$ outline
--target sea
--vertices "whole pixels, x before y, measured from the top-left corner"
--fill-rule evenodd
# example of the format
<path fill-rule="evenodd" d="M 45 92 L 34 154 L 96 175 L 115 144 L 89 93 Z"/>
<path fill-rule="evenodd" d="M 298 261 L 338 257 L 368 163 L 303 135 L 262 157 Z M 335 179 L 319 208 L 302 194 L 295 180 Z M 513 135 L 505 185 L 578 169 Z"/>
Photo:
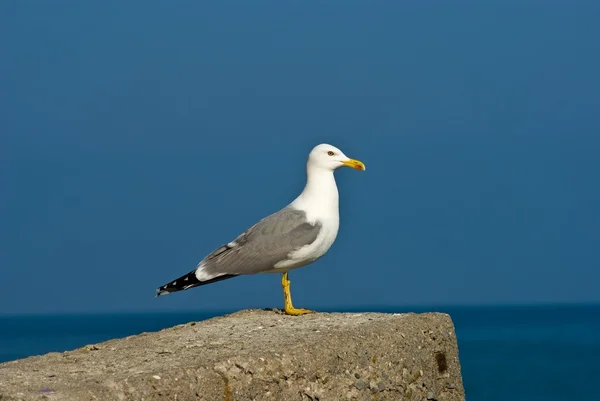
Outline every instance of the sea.
<path fill-rule="evenodd" d="M 595 305 L 479 306 L 424 308 L 379 308 L 375 311 L 391 313 L 437 311 L 451 314 L 456 329 L 464 387 L 468 401 L 600 401 L 600 393 L 597 386 L 600 379 L 600 304 Z M 0 363 L 54 351 L 65 351 L 115 338 L 162 329 L 178 324 L 206 319 L 234 311 L 177 313 L 99 314 L 25 316 L 0 316 Z M 363 312 L 367 310 L 354 309 L 347 312 Z"/>

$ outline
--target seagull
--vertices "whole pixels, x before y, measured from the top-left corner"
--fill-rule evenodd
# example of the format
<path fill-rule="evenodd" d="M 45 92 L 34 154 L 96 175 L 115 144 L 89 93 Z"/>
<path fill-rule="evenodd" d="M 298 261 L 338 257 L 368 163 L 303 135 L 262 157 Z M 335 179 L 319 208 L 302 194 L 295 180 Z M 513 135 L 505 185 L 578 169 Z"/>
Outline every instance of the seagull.
<path fill-rule="evenodd" d="M 281 283 L 284 295 L 284 313 L 295 316 L 314 312 L 307 309 L 293 307 L 290 288 L 289 271 L 305 266 L 322 257 L 334 243 L 339 229 L 339 195 L 333 172 L 340 167 L 345 166 L 364 171 L 366 167 L 361 161 L 349 158 L 340 149 L 328 144 L 320 144 L 313 148 L 308 157 L 306 168 L 307 175 L 306 184 L 300 195 L 284 208 L 262 219 L 232 241 L 217 248 L 203 259 L 194 270 L 158 288 L 156 296 L 209 284 L 239 276 L 263 273 L 282 273 Z"/>

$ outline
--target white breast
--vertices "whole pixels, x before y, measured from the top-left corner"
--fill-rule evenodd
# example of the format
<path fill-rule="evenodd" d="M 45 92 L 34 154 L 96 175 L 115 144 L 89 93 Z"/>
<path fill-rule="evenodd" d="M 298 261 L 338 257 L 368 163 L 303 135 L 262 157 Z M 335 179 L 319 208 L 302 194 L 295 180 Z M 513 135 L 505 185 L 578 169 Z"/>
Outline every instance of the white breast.
<path fill-rule="evenodd" d="M 285 271 L 301 267 L 315 261 L 321 257 L 327 252 L 334 242 L 338 233 L 339 223 L 339 216 L 335 215 L 336 218 L 321 222 L 321 229 L 317 237 L 314 242 L 297 250 L 297 251 L 290 253 L 287 260 L 277 263 L 275 266 L 276 271 Z"/>
<path fill-rule="evenodd" d="M 314 168 L 309 165 L 307 171 L 308 175 L 307 184 L 302 193 L 292 202 L 290 206 L 305 212 L 307 221 L 313 224 L 319 223 L 322 227 L 314 242 L 289 254 L 287 259 L 276 264 L 274 271 L 286 271 L 300 267 L 315 261 L 324 255 L 329 249 L 335 240 L 339 229 L 338 191 L 332 171 Z"/>

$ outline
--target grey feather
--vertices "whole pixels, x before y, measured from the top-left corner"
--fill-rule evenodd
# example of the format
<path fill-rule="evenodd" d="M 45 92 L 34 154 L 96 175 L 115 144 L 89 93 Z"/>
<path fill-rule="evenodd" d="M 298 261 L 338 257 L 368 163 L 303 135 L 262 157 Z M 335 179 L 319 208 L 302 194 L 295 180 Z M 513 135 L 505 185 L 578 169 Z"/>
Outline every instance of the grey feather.
<path fill-rule="evenodd" d="M 227 274 L 233 275 L 248 274 L 254 274 L 270 270 L 279 262 L 285 260 L 290 253 L 302 247 L 313 243 L 319 234 L 321 227 L 320 223 L 311 224 L 307 221 L 305 212 L 293 208 L 289 206 L 263 219 L 236 238 L 232 243 L 219 247 L 206 257 L 198 266 L 202 271 L 211 276 L 217 276 Z"/>

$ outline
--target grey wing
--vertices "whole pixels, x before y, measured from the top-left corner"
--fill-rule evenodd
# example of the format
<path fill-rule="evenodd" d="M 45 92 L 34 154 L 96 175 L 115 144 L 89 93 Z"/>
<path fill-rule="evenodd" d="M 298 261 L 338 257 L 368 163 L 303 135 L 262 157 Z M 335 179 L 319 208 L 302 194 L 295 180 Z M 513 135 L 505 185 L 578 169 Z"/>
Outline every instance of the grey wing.
<path fill-rule="evenodd" d="M 263 219 L 239 236 L 232 242 L 217 249 L 207 256 L 197 267 L 210 277 L 214 277 L 226 274 L 238 275 L 243 274 L 254 274 L 270 270 L 279 262 L 285 260 L 290 253 L 304 246 L 314 242 L 321 228 L 320 224 L 310 224 L 306 219 L 305 212 L 288 207 Z"/>

